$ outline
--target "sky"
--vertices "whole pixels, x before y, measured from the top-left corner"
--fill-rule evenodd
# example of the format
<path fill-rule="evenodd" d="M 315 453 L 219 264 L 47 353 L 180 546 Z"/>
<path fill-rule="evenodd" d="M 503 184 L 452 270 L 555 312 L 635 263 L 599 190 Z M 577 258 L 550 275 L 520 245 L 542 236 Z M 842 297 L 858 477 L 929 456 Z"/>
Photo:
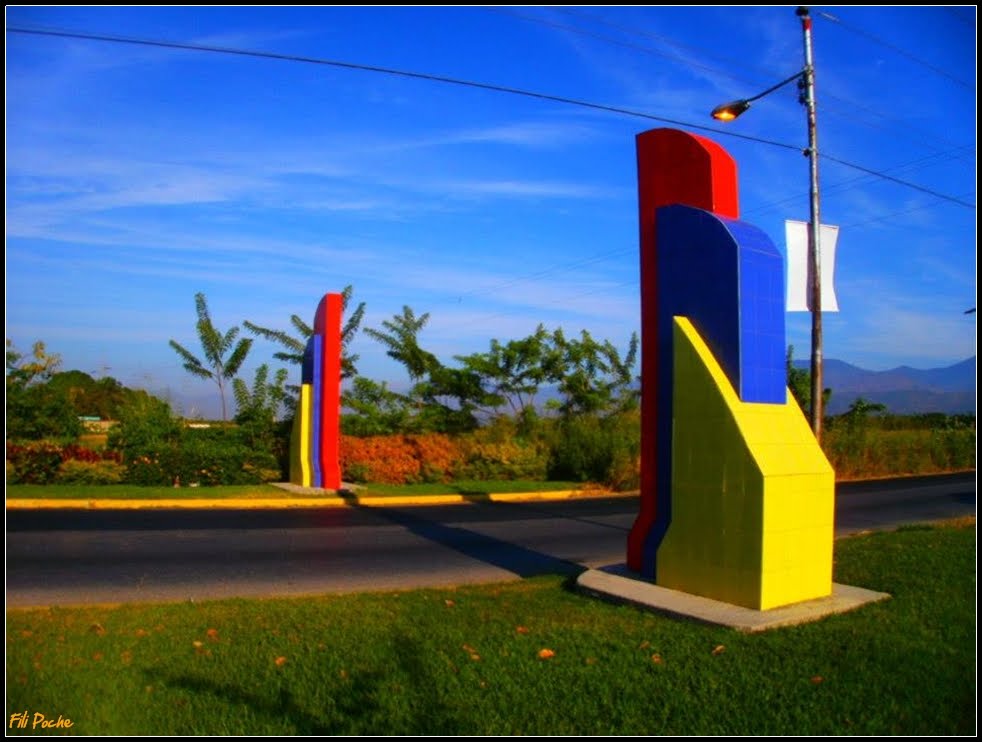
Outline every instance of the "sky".
<path fill-rule="evenodd" d="M 583 329 L 624 349 L 640 323 L 635 135 L 664 125 L 707 136 L 726 148 L 738 165 L 741 218 L 761 228 L 784 251 L 784 221 L 809 219 L 806 115 L 793 82 L 759 99 L 739 120 L 721 125 L 708 115 L 717 104 L 757 94 L 802 70 L 804 43 L 795 6 L 685 7 L 81 7 L 6 6 L 6 336 L 22 352 L 41 339 L 63 366 L 160 394 L 187 416 L 215 417 L 219 408 L 215 384 L 190 377 L 167 341 L 174 339 L 198 353 L 194 294 L 205 293 L 214 325 L 225 331 L 245 321 L 286 331 L 293 313 L 311 322 L 320 297 L 353 285 L 353 303 L 366 302 L 365 327 L 376 327 L 406 307 L 431 316 L 419 342 L 444 362 L 531 334 L 539 323 L 574 334 Z M 840 227 L 834 276 L 840 312 L 823 314 L 823 355 L 873 370 L 946 367 L 976 354 L 976 270 L 976 7 L 812 6 L 822 223 Z M 23 33 L 12 29 L 57 31 L 192 45 L 380 67 L 476 82 L 642 113 L 648 118 L 534 97 L 305 61 Z M 405 388 L 407 376 L 376 341 L 360 333 L 352 345 L 361 375 Z M 787 314 L 787 339 L 797 360 L 810 357 L 810 314 Z M 283 365 L 271 358 L 278 346 L 258 338 L 241 375 L 249 383 L 258 364 Z"/>

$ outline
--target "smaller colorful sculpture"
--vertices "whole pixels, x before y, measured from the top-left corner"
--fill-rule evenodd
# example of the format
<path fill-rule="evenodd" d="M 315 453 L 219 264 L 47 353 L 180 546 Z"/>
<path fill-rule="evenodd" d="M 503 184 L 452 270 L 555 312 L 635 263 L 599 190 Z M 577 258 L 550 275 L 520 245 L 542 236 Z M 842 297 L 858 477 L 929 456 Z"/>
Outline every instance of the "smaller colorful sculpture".
<path fill-rule="evenodd" d="M 315 313 L 313 333 L 306 346 L 302 368 L 301 388 L 291 435 L 290 482 L 301 486 L 338 490 L 341 486 L 339 455 L 340 402 L 341 386 L 341 334 L 342 294 L 329 292 L 321 300 Z"/>

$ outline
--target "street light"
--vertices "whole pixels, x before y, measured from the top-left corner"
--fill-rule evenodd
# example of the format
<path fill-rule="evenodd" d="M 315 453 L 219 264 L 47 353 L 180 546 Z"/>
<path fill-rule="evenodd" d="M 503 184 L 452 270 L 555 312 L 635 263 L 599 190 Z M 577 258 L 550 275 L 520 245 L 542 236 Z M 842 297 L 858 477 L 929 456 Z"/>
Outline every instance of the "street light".
<path fill-rule="evenodd" d="M 810 421 L 816 440 L 821 441 L 823 414 L 821 280 L 821 267 L 819 245 L 820 214 L 819 205 L 817 136 L 814 69 L 811 31 L 812 21 L 807 7 L 799 7 L 795 13 L 801 18 L 804 43 L 805 64 L 801 71 L 753 97 L 735 101 L 718 106 L 712 112 L 712 117 L 721 121 L 732 121 L 750 108 L 752 102 L 757 100 L 797 79 L 800 92 L 799 100 L 807 110 L 808 146 L 804 153 L 809 159 L 810 189 L 810 219 L 808 233 L 808 255 L 811 277 L 810 290 L 812 319 L 810 372 L 811 378 Z"/>

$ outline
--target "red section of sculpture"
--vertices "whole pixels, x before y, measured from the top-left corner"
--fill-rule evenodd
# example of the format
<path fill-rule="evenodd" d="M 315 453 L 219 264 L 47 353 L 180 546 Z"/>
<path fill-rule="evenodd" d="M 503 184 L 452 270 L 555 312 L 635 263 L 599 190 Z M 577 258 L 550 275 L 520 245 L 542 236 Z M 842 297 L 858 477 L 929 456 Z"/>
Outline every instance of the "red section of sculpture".
<path fill-rule="evenodd" d="M 655 214 L 659 207 L 674 204 L 682 204 L 703 209 L 724 217 L 739 218 L 736 163 L 718 144 L 702 137 L 677 130 L 664 128 L 646 131 L 636 137 L 638 173 L 642 332 L 642 414 L 640 510 L 628 538 L 627 563 L 630 569 L 641 572 L 643 545 L 657 518 L 655 465 L 657 460 L 657 445 L 671 443 L 656 441 L 658 340 L 657 255 Z"/>
<path fill-rule="evenodd" d="M 314 332 L 322 338 L 321 368 L 314 372 L 321 378 L 320 408 L 312 412 L 320 418 L 320 449 L 312 454 L 319 457 L 322 482 L 317 486 L 336 490 L 341 488 L 340 453 L 339 448 L 341 393 L 341 341 L 342 295 L 336 292 L 324 295 L 315 313 Z"/>

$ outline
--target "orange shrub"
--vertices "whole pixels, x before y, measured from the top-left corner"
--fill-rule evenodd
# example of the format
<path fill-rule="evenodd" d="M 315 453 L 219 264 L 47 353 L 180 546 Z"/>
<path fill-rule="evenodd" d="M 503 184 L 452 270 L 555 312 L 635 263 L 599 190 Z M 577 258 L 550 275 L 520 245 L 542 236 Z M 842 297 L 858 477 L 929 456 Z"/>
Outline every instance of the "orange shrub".
<path fill-rule="evenodd" d="M 384 484 L 408 484 L 422 482 L 449 482 L 461 457 L 455 442 L 444 435 L 430 434 L 425 435 L 400 435 L 361 437 L 341 436 L 340 456 L 343 480 L 357 482 L 370 482 Z"/>
<path fill-rule="evenodd" d="M 351 436 L 342 436 L 340 450 L 342 478 L 349 481 L 391 484 L 401 484 L 418 481 L 420 468 L 414 450 L 405 443 L 402 436 L 375 436 L 362 438 Z"/>
<path fill-rule="evenodd" d="M 450 482 L 456 469 L 461 459 L 461 454 L 458 446 L 455 441 L 445 435 L 439 434 L 429 434 L 416 436 L 406 436 L 415 447 L 417 458 L 420 463 L 420 477 L 422 482 Z"/>

